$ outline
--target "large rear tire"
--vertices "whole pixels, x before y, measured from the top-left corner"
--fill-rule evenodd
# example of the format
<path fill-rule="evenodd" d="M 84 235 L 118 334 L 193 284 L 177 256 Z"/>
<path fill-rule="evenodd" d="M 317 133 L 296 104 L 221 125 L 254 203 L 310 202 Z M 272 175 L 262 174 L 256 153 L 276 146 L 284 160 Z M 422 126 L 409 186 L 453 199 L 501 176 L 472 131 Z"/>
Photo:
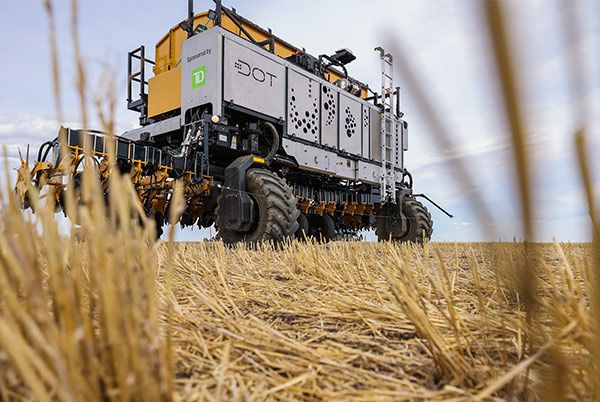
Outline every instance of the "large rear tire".
<path fill-rule="evenodd" d="M 319 241 L 324 242 L 328 242 L 334 238 L 335 234 L 335 224 L 331 216 L 327 214 L 321 215 L 309 215 L 309 229 L 310 235 L 315 237 Z"/>
<path fill-rule="evenodd" d="M 392 208 L 386 203 L 379 211 L 376 221 L 376 234 L 379 241 L 384 241 L 389 240 L 403 242 L 411 242 L 421 244 L 431 238 L 433 231 L 433 222 L 430 214 L 424 205 L 412 197 L 408 197 L 403 199 L 402 211 L 406 218 L 407 226 L 405 231 L 398 234 L 390 230 L 391 224 L 399 224 L 401 217 L 396 217 L 389 212 Z"/>
<path fill-rule="evenodd" d="M 307 238 L 309 235 L 309 222 L 307 216 L 303 213 L 301 211 L 298 217 L 298 223 L 299 225 L 297 231 L 296 230 L 295 237 L 299 240 L 304 240 L 306 236 Z"/>
<path fill-rule="evenodd" d="M 297 201 L 291 189 L 284 180 L 271 171 L 257 168 L 246 171 L 246 181 L 247 191 L 252 198 L 255 205 L 254 223 L 248 231 L 244 232 L 230 230 L 226 228 L 222 219 L 222 195 L 220 196 L 216 210 L 216 223 L 219 229 L 219 233 L 224 243 L 229 244 L 240 242 L 255 243 L 266 241 L 278 243 L 290 236 L 294 235 L 298 227 L 298 216 L 300 212 L 297 208 Z"/>

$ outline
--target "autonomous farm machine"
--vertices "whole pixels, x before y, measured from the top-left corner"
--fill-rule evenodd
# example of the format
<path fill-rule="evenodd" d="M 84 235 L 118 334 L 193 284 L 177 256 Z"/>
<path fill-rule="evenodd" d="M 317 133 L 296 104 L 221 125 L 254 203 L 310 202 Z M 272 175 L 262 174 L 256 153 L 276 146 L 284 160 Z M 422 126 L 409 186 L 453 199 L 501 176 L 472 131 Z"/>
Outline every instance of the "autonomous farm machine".
<path fill-rule="evenodd" d="M 380 47 L 374 48 L 381 61 L 381 89 L 376 92 L 348 74 L 346 66 L 356 58 L 349 49 L 340 49 L 330 55 L 313 56 L 281 39 L 222 5 L 220 0 L 215 0 L 215 9 L 195 15 L 193 11 L 193 0 L 189 0 L 188 18 L 174 27 L 156 44 L 154 61 L 147 57 L 143 45 L 128 54 L 128 109 L 139 113 L 140 127 L 118 136 L 97 131 L 62 128 L 57 139 L 42 144 L 33 167 L 21 165 L 16 191 L 25 207 L 29 206 L 26 179 L 54 196 L 58 207 L 64 209 L 65 191 L 71 186 L 81 186 L 84 159 L 93 160 L 104 189 L 109 193 L 111 175 L 117 172 L 130 175 L 146 214 L 156 222 L 159 236 L 167 219 L 174 188 L 178 182 L 183 188 L 186 205 L 179 222 L 183 226 L 216 227 L 224 243 L 272 241 L 279 242 L 289 237 L 307 238 L 311 236 L 324 241 L 373 227 L 379 240 L 422 242 L 432 236 L 433 222 L 427 209 L 417 198 L 426 196 L 412 192 L 413 179 L 404 165 L 404 153 L 408 148 L 408 126 L 399 107 L 400 89 L 393 86 L 393 58 Z M 147 79 L 150 66 L 154 75 Z"/>

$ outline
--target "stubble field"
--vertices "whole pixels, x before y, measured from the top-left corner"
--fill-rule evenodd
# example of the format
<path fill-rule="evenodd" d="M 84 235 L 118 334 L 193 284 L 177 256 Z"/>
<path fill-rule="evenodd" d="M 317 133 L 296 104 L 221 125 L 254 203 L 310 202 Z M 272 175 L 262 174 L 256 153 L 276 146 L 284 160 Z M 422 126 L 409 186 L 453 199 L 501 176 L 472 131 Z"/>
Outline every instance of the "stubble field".
<path fill-rule="evenodd" d="M 107 220 L 97 201 L 77 210 L 79 225 L 68 238 L 58 233 L 52 207 L 39 208 L 34 218 L 21 213 L 12 198 L 4 201 L 0 216 L 0 396 L 2 400 L 442 400 L 547 400 L 547 396 L 589 399 L 593 394 L 596 371 L 592 360 L 598 344 L 591 305 L 593 279 L 590 244 L 459 243 L 428 243 L 423 247 L 390 243 L 334 243 L 292 242 L 279 247 L 268 245 L 226 248 L 222 243 L 152 243 L 153 225 L 139 226 L 127 218 L 133 208 L 122 195 L 114 206 L 115 214 Z"/>
<path fill-rule="evenodd" d="M 585 346 L 594 342 L 590 329 L 585 266 L 592 247 L 584 244 L 568 245 L 537 244 L 532 246 L 536 259 L 536 287 L 529 325 L 515 270 L 524 251 L 523 243 L 491 243 L 429 244 L 424 248 L 386 244 L 344 243 L 321 245 L 293 243 L 281 249 L 266 247 L 259 250 L 226 249 L 220 245 L 187 243 L 177 245 L 172 277 L 171 312 L 177 393 L 187 399 L 210 395 L 217 399 L 300 399 L 319 400 L 378 399 L 411 400 L 492 398 L 546 400 L 559 377 L 562 382 L 557 389 L 574 397 L 590 396 L 590 355 Z"/>
<path fill-rule="evenodd" d="M 0 400 L 7 401 L 332 400 L 591 400 L 597 397 L 600 358 L 599 279 L 600 248 L 591 174 L 585 155 L 585 121 L 576 121 L 575 146 L 593 228 L 594 244 L 460 243 L 429 243 L 422 247 L 384 243 L 299 243 L 227 248 L 221 244 L 172 242 L 155 243 L 154 226 L 148 223 L 130 179 L 114 175 L 108 205 L 96 182 L 84 180 L 81 204 L 75 203 L 73 194 L 67 194 L 67 211 L 72 223 L 65 234 L 59 230 L 51 201 L 45 206 L 36 190 L 31 193 L 35 216 L 21 212 L 9 186 L 0 193 Z M 498 1 L 484 3 L 510 128 L 525 233 L 530 235 L 533 206 L 528 167 L 529 159 L 512 68 L 512 57 Z M 437 117 L 407 66 L 400 66 L 420 109 L 425 112 L 442 149 L 453 149 L 452 136 Z M 77 1 L 73 1 L 73 39 L 83 123 L 86 127 L 85 75 L 77 35 Z M 62 121 L 52 1 L 46 1 L 58 123 Z M 97 102 L 104 131 L 113 132 L 114 97 L 103 115 L 101 97 Z M 448 167 L 468 184 L 471 173 L 460 160 L 451 160 Z M 475 198 L 472 210 L 486 212 L 480 198 Z M 173 200 L 172 221 L 178 221 L 177 200 Z"/>

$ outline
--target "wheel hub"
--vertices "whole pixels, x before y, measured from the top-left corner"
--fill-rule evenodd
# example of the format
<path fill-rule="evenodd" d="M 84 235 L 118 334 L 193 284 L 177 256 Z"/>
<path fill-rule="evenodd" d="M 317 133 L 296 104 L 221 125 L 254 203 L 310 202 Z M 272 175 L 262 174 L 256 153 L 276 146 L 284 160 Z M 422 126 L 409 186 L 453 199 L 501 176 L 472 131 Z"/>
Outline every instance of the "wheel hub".
<path fill-rule="evenodd" d="M 386 218 L 386 224 L 388 233 L 393 237 L 401 237 L 405 235 L 407 231 L 407 225 L 403 225 L 403 217 L 399 216 L 393 216 Z"/>

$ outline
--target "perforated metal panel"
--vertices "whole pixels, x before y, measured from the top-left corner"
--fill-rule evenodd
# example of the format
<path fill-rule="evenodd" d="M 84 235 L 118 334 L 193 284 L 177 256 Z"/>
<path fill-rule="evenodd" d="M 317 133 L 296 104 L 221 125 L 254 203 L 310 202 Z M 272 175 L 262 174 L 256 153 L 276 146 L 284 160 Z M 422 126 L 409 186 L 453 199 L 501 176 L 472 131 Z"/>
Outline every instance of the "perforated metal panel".
<path fill-rule="evenodd" d="M 394 131 L 395 137 L 394 135 L 395 141 L 395 155 L 393 156 L 397 167 L 403 168 L 403 160 L 402 137 L 402 121 L 397 121 L 393 123 L 395 127 Z"/>
<path fill-rule="evenodd" d="M 287 118 L 288 124 L 287 128 L 288 134 L 296 136 L 309 141 L 318 142 L 320 122 L 319 115 L 319 83 L 315 80 L 290 69 L 288 72 L 288 91 L 287 96 L 288 100 L 287 111 Z"/>
<path fill-rule="evenodd" d="M 321 144 L 338 147 L 337 129 L 338 117 L 338 91 L 332 86 L 321 84 L 321 114 L 322 118 L 321 131 Z"/>
<path fill-rule="evenodd" d="M 361 125 L 362 141 L 361 156 L 368 158 L 370 157 L 370 129 L 369 108 L 363 104 L 361 107 Z"/>
<path fill-rule="evenodd" d="M 339 138 L 339 149 L 353 154 L 360 155 L 361 153 L 361 130 L 360 126 L 361 122 L 361 104 L 356 97 L 349 97 L 352 96 L 342 93 L 340 95 L 340 104 L 339 127 L 340 131 Z"/>
<path fill-rule="evenodd" d="M 403 120 L 402 122 L 403 125 L 402 130 L 402 134 L 403 150 L 406 151 L 408 150 L 408 130 L 407 125 Z"/>

